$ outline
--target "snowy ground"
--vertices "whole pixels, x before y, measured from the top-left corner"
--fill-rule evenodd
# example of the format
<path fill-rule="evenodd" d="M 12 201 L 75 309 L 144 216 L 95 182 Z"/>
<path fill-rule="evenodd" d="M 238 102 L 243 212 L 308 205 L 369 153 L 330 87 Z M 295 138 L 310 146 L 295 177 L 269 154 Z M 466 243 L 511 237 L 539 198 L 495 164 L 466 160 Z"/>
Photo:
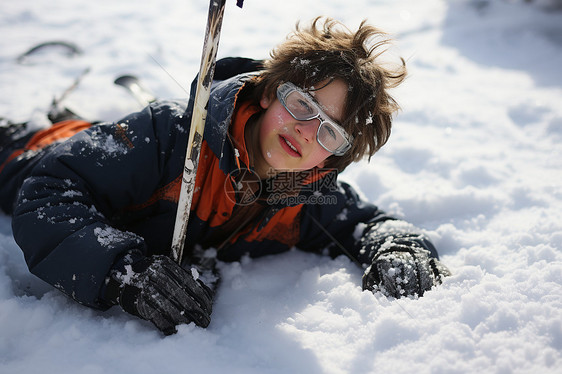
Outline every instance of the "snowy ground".
<path fill-rule="evenodd" d="M 353 166 L 342 176 L 361 190 L 365 198 L 427 230 L 454 275 L 420 299 L 395 300 L 360 291 L 361 271 L 345 258 L 331 259 L 296 252 L 223 266 L 223 283 L 208 330 L 183 325 L 177 335 L 164 338 L 147 323 L 130 317 L 115 308 L 104 314 L 79 306 L 28 273 L 22 255 L 11 237 L 10 217 L 0 216 L 0 373 L 260 373 L 559 373 L 562 366 L 562 53 L 562 9 L 549 7 L 549 1 L 466 0 L 445 2 L 440 0 L 266 1 L 247 0 L 242 11 L 228 1 L 219 56 L 239 55 L 261 58 L 290 31 L 297 19 L 308 20 L 319 14 L 335 16 L 354 29 L 364 17 L 397 37 L 397 52 L 407 59 L 411 77 L 394 93 L 404 109 L 396 119 L 392 140 L 371 162 Z M 144 1 L 22 0 L 2 3 L 0 17 L 0 114 L 17 120 L 32 117 L 39 122 L 53 95 L 61 93 L 86 66 L 92 69 L 71 99 L 73 105 L 92 118 L 114 120 L 140 106 L 112 81 L 121 73 L 137 73 L 159 97 L 181 97 L 198 69 L 207 9 L 207 1 L 151 0 Z M 54 52 L 19 65 L 13 60 L 34 43 L 56 39 L 70 40 L 84 49 L 84 54 L 71 59 Z"/>

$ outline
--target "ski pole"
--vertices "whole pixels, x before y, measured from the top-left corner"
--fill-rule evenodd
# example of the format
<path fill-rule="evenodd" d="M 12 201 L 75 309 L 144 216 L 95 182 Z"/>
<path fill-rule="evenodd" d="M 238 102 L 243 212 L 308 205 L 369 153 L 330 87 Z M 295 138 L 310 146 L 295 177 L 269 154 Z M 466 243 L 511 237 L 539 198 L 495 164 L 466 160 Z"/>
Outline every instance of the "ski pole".
<path fill-rule="evenodd" d="M 172 259 L 181 265 L 191 206 L 200 151 L 202 144 L 205 122 L 207 114 L 207 109 L 214 72 L 222 22 L 226 0 L 210 0 L 209 10 L 202 56 L 197 83 L 189 136 L 184 167 L 172 242 L 171 253 Z M 242 8 L 242 1 L 238 0 L 237 5 Z"/>

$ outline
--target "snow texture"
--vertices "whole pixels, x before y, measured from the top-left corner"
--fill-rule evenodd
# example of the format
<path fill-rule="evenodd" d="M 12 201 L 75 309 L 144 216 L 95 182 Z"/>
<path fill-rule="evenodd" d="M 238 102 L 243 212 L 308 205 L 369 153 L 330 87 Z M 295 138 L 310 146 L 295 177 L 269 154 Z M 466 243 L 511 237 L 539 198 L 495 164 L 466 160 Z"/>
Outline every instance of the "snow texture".
<path fill-rule="evenodd" d="M 341 177 L 359 189 L 364 198 L 426 230 L 454 275 L 421 298 L 395 300 L 360 290 L 362 271 L 345 258 L 332 259 L 296 251 L 256 260 L 221 265 L 222 280 L 208 329 L 181 325 L 178 334 L 166 338 L 149 324 L 112 307 L 108 312 L 94 311 L 75 303 L 28 272 L 21 252 L 13 240 L 9 216 L 0 216 L 0 373 L 257 373 L 559 373 L 562 366 L 562 77 L 562 10 L 560 1 L 482 0 L 303 1 L 287 0 L 282 2 L 246 1 L 243 9 L 227 3 L 218 57 L 237 55 L 261 58 L 291 30 L 298 19 L 306 21 L 320 14 L 335 16 L 354 29 L 364 17 L 398 39 L 392 53 L 406 58 L 411 76 L 393 93 L 401 105 L 389 143 L 371 161 L 351 166 Z M 208 5 L 206 1 L 150 0 L 144 2 L 63 0 L 53 1 L 4 1 L 0 15 L 0 115 L 17 121 L 32 118 L 38 127 L 54 95 L 60 95 L 88 65 L 92 70 L 67 100 L 73 109 L 92 119 L 113 120 L 140 108 L 134 99 L 112 81 L 121 74 L 135 73 L 160 97 L 184 97 L 199 66 Z M 44 52 L 16 65 L 16 57 L 37 42 L 64 39 L 78 44 L 85 52 L 71 59 L 58 51 Z M 100 241 L 110 237 L 101 232 Z"/>

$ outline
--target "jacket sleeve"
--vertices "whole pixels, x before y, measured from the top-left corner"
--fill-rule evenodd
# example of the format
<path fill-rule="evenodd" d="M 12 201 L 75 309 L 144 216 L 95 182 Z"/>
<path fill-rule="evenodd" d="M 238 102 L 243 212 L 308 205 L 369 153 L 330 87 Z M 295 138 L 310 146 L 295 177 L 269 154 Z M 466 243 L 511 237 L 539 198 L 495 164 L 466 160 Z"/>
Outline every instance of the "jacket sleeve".
<path fill-rule="evenodd" d="M 349 184 L 338 182 L 338 190 L 322 194 L 326 197 L 318 200 L 320 204 L 308 205 L 303 206 L 301 220 L 301 239 L 297 247 L 309 251 L 318 252 L 324 249 L 333 257 L 344 254 L 362 268 L 368 267 L 377 253 L 392 244 L 399 244 L 420 246 L 429 251 L 432 257 L 438 258 L 437 251 L 427 237 L 423 235 L 419 229 L 404 221 L 394 218 L 370 203 L 362 201 L 357 193 Z"/>
<path fill-rule="evenodd" d="M 173 135 L 157 137 L 157 133 L 172 134 L 171 127 L 178 125 L 180 118 L 171 118 L 172 105 L 154 104 L 141 112 L 132 114 L 115 123 L 97 125 L 78 134 L 50 150 L 33 169 L 30 176 L 24 181 L 16 202 L 12 223 L 15 240 L 23 251 L 26 261 L 31 272 L 84 305 L 102 309 L 107 307 L 98 296 L 108 273 L 115 261 L 127 253 L 140 257 L 147 249 L 143 238 L 133 233 L 121 230 L 110 223 L 112 215 L 124 207 L 144 201 L 153 193 L 161 179 L 161 174 L 168 155 L 165 150 L 171 148 L 164 143 L 173 140 Z"/>

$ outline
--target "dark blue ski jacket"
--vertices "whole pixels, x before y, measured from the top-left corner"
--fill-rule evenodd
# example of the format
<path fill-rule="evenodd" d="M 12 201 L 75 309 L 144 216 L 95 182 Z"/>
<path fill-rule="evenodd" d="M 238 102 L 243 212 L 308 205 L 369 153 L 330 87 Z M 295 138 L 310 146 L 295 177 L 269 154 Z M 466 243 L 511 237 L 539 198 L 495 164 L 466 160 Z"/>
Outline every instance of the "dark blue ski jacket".
<path fill-rule="evenodd" d="M 169 254 L 177 208 L 179 189 L 191 119 L 192 98 L 188 101 L 159 101 L 116 122 L 93 125 L 64 141 L 24 152 L 4 165 L 0 175 L 0 201 L 5 210 L 13 215 L 13 233 L 31 272 L 84 305 L 104 309 L 108 307 L 101 294 L 108 273 L 119 259 L 126 255 L 141 256 Z M 336 172 L 322 171 L 300 183 L 296 195 L 260 195 L 261 210 L 225 235 L 224 226 L 244 212 L 243 195 L 239 185 L 244 171 L 251 170 L 244 157 L 246 152 L 237 141 L 234 126 L 243 126 L 243 121 L 234 121 L 237 95 L 251 76 L 246 73 L 257 68 L 260 62 L 239 58 L 219 60 L 212 88 L 191 216 L 186 241 L 187 259 L 194 246 L 219 246 L 218 260 L 234 261 L 247 254 L 254 257 L 283 252 L 293 248 L 336 256 L 344 254 L 361 266 L 369 266 L 378 248 L 389 241 L 407 238 L 438 255 L 429 241 L 414 228 L 385 214 L 372 204 L 361 200 L 349 185 L 336 181 Z M 395 222 L 381 231 L 381 222 Z M 264 191 L 271 181 L 261 181 Z"/>

